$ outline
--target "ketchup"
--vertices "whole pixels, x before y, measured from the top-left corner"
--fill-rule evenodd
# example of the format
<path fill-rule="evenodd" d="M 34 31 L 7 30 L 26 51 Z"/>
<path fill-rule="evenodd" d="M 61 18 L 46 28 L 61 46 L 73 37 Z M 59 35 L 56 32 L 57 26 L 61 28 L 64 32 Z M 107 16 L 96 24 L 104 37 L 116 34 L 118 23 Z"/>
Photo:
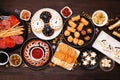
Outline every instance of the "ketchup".
<path fill-rule="evenodd" d="M 33 58 L 38 59 L 40 59 L 43 55 L 43 51 L 39 48 L 35 48 L 34 50 L 33 48 L 32 54 Z"/>
<path fill-rule="evenodd" d="M 64 8 L 62 12 L 63 15 L 67 17 L 68 16 L 71 14 L 70 10 L 68 8 Z"/>

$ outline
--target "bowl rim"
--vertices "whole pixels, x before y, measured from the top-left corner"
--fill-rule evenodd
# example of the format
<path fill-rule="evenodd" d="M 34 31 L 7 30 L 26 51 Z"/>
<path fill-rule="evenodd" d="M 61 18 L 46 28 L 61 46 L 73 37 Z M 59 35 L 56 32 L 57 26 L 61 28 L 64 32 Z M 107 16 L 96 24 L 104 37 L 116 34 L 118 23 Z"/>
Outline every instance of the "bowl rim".
<path fill-rule="evenodd" d="M 3 63 L 0 63 L 0 65 L 6 65 L 9 61 L 9 57 L 8 53 L 4 51 L 0 51 L 0 54 L 4 53 L 7 57 L 7 61 Z"/>
<path fill-rule="evenodd" d="M 108 14 L 103 10 L 96 10 L 92 15 L 92 21 L 96 26 L 101 27 L 105 25 L 107 23 L 108 19 Z M 96 13 L 99 13 L 100 12 L 104 14 L 106 18 L 104 22 L 101 24 L 96 24 L 93 19 Z"/>
<path fill-rule="evenodd" d="M 16 53 L 15 53 L 11 55 L 9 59 L 9 62 L 11 66 L 16 67 L 20 66 L 22 62 L 22 59 L 20 55 Z M 20 63 L 16 65 L 14 65 L 11 61 L 11 57 L 16 55 L 19 56 L 20 60 Z"/>

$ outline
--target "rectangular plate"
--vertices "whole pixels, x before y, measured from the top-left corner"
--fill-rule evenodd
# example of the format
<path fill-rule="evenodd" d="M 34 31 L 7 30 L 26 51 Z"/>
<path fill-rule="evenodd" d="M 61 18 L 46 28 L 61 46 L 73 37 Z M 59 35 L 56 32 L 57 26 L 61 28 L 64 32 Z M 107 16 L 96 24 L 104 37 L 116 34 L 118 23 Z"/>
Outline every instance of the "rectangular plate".
<path fill-rule="evenodd" d="M 96 49 L 102 53 L 115 61 L 120 64 L 120 42 L 115 39 L 106 33 L 107 32 L 101 31 L 97 38 L 93 44 L 92 47 Z"/>
<path fill-rule="evenodd" d="M 74 62 L 70 64 L 65 61 L 63 61 L 60 59 L 54 56 L 53 57 L 51 61 L 55 64 L 64 68 L 68 70 L 71 70 L 73 67 L 75 62 Z M 76 59 L 77 59 L 80 53 L 80 51 L 74 48 L 69 46 L 70 45 L 65 44 L 69 47 L 72 48 L 76 51 L 77 55 Z M 59 45 L 64 44 L 66 43 L 61 42 L 58 46 L 59 48 Z M 60 50 L 58 49 L 57 47 L 56 52 Z M 66 66 L 61 65 L 64 64 Z M 64 46 L 63 45 L 63 47 L 64 47 Z M 66 54 L 67 54 L 67 53 L 66 52 Z M 68 58 L 67 57 L 67 59 L 68 59 Z"/>

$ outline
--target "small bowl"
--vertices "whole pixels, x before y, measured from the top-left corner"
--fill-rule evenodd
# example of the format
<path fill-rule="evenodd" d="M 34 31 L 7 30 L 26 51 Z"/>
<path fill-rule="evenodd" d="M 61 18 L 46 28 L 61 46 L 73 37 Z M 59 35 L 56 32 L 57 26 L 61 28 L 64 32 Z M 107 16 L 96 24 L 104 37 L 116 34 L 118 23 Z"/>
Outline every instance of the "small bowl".
<path fill-rule="evenodd" d="M 11 66 L 16 67 L 20 66 L 22 62 L 22 57 L 21 59 L 20 55 L 16 54 L 12 54 L 10 57 L 9 61 L 10 65 Z"/>
<path fill-rule="evenodd" d="M 4 51 L 0 51 L 0 65 L 6 65 L 8 63 L 9 59 L 9 55 L 5 52 Z"/>
<path fill-rule="evenodd" d="M 115 65 L 115 61 L 114 61 L 111 59 L 105 56 L 105 57 L 102 58 L 100 62 L 100 66 L 101 70 L 105 71 L 106 72 L 113 70 L 113 69 Z"/>
<path fill-rule="evenodd" d="M 29 21 L 29 20 L 31 16 L 31 12 L 28 10 L 23 9 L 20 13 L 20 19 L 21 19 L 25 21 Z"/>
<path fill-rule="evenodd" d="M 102 10 L 98 10 L 94 12 L 92 16 L 92 20 L 95 25 L 100 27 L 104 26 L 107 22 L 108 20 L 108 16 L 106 12 Z"/>
<path fill-rule="evenodd" d="M 63 17 L 65 18 L 69 18 L 72 14 L 73 13 L 71 9 L 67 6 L 63 7 L 65 8 L 62 8 L 60 12 Z"/>

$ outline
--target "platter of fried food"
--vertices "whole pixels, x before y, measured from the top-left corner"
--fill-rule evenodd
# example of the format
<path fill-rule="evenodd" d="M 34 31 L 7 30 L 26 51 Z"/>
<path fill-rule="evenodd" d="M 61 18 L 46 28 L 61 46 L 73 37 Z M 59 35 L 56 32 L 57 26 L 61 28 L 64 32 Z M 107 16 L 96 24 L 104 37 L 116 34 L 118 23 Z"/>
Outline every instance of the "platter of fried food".
<path fill-rule="evenodd" d="M 74 15 L 76 16 L 73 16 L 66 21 L 64 25 L 63 34 L 65 41 L 69 44 L 75 47 L 82 47 L 88 45 L 92 40 L 94 36 L 95 32 L 94 26 L 93 25 L 90 19 L 87 18 L 83 16 L 78 15 Z"/>
<path fill-rule="evenodd" d="M 73 48 L 66 44 L 61 42 L 58 46 L 55 53 L 54 54 L 53 59 L 52 57 L 52 62 L 57 65 L 62 67 L 68 70 L 71 70 L 73 68 L 74 64 L 80 53 L 80 51 L 74 48 Z"/>

